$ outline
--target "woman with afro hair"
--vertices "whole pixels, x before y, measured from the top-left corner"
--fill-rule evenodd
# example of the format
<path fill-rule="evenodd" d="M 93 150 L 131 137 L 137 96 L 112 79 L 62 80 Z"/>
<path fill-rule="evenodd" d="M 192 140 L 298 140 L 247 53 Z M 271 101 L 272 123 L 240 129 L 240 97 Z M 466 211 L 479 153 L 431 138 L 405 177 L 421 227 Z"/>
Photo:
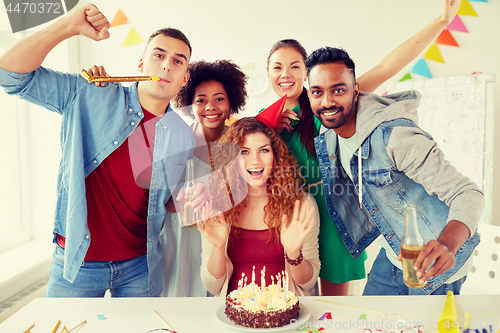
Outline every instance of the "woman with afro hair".
<path fill-rule="evenodd" d="M 194 172 L 197 181 L 206 180 L 213 170 L 210 146 L 219 138 L 226 128 L 225 122 L 231 114 L 236 114 L 244 108 L 247 96 L 245 85 L 247 78 L 237 65 L 230 61 L 224 60 L 218 60 L 213 62 L 201 61 L 190 63 L 188 70 L 190 77 L 186 85 L 182 87 L 174 101 L 176 107 L 180 109 L 182 113 L 194 116 L 195 120 L 190 126 L 196 139 L 196 146 L 193 152 Z M 163 296 L 206 296 L 207 292 L 202 283 L 200 275 L 201 257 L 201 236 L 196 228 L 182 228 L 181 213 L 172 214 L 172 228 L 166 228 L 167 233 L 167 268 L 164 274 L 164 287 Z M 207 188 L 209 183 L 205 181 Z"/>

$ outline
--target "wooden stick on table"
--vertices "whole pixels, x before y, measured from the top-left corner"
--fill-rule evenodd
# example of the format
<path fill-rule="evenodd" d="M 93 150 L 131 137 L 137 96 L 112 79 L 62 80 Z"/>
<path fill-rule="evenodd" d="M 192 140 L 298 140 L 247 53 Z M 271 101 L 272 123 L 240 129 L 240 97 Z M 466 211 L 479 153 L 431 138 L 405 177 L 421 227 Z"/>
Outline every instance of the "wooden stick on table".
<path fill-rule="evenodd" d="M 171 331 L 175 332 L 175 331 L 161 316 L 153 309 L 152 308 L 153 313 L 166 325 L 167 329 L 171 330 Z"/>
<path fill-rule="evenodd" d="M 61 322 L 59 319 L 55 327 L 52 332 L 53 333 L 55 333 L 57 330 Z"/>
<path fill-rule="evenodd" d="M 68 333 L 74 330 L 75 330 L 85 324 L 87 322 L 86 320 L 76 326 L 70 330 L 69 329 Z"/>
<path fill-rule="evenodd" d="M 24 333 L 30 333 L 30 331 L 35 325 L 36 324 L 32 324 L 28 329 L 23 332 Z"/>

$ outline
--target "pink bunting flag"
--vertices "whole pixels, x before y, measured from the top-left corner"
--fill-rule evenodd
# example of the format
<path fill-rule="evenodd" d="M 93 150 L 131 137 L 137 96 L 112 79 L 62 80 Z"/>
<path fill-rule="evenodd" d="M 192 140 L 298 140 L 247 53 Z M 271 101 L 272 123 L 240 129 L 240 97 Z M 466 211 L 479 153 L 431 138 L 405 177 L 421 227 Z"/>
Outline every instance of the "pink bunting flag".
<path fill-rule="evenodd" d="M 447 26 L 446 30 L 456 31 L 468 33 L 469 32 L 465 26 L 463 22 L 458 15 L 456 15 L 453 21 Z"/>

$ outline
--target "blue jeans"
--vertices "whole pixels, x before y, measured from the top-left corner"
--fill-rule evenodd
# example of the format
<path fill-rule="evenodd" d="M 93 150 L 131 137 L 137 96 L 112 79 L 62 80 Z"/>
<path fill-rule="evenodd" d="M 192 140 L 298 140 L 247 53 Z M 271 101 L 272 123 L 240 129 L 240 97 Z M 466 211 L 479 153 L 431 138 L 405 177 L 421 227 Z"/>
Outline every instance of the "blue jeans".
<path fill-rule="evenodd" d="M 363 295 L 428 295 L 420 288 L 411 288 L 405 285 L 403 279 L 403 272 L 391 263 L 387 256 L 384 248 L 382 248 L 374 262 L 368 276 L 367 283 L 364 290 Z M 449 290 L 453 291 L 454 295 L 459 295 L 463 283 L 465 282 L 466 276 L 450 284 L 443 284 L 431 294 L 434 295 L 446 295 Z"/>
<path fill-rule="evenodd" d="M 73 284 L 63 278 L 64 256 L 64 249 L 58 244 L 56 244 L 50 269 L 48 286 L 46 297 L 103 297 L 106 291 L 109 290 L 112 297 L 149 297 L 148 280 L 148 271 L 146 255 L 142 255 L 132 259 L 121 261 L 85 261 L 83 262 Z"/>

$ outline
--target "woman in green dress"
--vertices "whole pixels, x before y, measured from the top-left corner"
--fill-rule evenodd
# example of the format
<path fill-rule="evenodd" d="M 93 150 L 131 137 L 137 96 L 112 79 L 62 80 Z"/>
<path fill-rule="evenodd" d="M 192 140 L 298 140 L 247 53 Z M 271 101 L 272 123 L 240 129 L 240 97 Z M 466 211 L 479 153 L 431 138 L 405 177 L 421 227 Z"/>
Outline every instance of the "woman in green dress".
<path fill-rule="evenodd" d="M 307 92 L 303 85 L 307 78 L 306 73 L 305 60 L 308 54 L 298 41 L 291 39 L 279 40 L 271 49 L 268 59 L 268 76 L 273 89 L 280 98 L 287 94 L 286 101 L 279 128 L 282 137 L 287 144 L 291 153 L 297 160 L 300 174 L 305 178 L 305 182 L 309 192 L 316 200 L 319 209 L 320 217 L 319 252 L 321 263 L 320 279 L 322 295 L 348 295 L 349 281 L 365 278 L 365 268 L 366 252 L 355 260 L 350 254 L 344 244 L 328 212 L 323 191 L 322 180 L 315 152 L 313 139 L 320 133 L 321 124 L 310 108 Z M 434 20 L 421 31 L 399 46 L 383 59 L 380 63 L 357 80 L 362 91 L 372 92 L 388 79 L 396 74 L 420 54 L 454 18 L 460 5 L 460 0 L 445 0 L 445 6 L 440 16 Z"/>

